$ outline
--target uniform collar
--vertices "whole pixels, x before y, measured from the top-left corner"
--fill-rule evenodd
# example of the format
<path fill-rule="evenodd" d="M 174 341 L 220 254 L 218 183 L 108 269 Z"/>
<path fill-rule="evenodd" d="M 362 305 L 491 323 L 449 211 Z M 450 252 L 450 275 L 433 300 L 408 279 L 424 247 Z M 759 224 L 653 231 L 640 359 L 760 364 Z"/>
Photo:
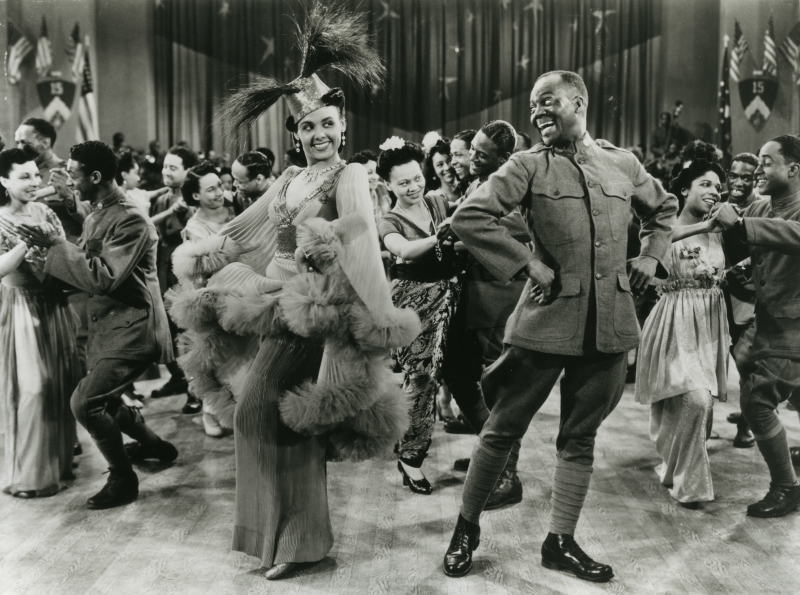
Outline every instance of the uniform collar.
<path fill-rule="evenodd" d="M 586 131 L 580 139 L 574 143 L 576 151 L 580 152 L 597 143 L 596 142 L 587 131 Z M 537 153 L 549 150 L 557 152 L 555 147 L 546 145 L 543 143 L 539 143 L 530 150 Z"/>
<path fill-rule="evenodd" d="M 125 197 L 122 191 L 117 188 L 102 200 L 97 202 L 92 205 L 94 211 L 97 211 L 105 209 L 117 203 Z"/>

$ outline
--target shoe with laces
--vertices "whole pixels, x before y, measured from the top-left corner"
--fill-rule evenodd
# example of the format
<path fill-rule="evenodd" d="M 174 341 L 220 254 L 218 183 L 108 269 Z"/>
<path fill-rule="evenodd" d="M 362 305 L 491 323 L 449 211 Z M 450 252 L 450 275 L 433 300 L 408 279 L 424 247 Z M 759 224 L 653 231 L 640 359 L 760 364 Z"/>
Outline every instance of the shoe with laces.
<path fill-rule="evenodd" d="M 96 494 L 87 500 L 87 504 L 90 509 L 105 509 L 115 507 L 133 502 L 138 498 L 138 478 L 135 472 L 131 470 L 127 472 L 121 472 L 110 469 L 108 478 L 104 487 Z"/>
<path fill-rule="evenodd" d="M 463 516 L 459 515 L 452 539 L 444 558 L 443 569 L 446 575 L 452 577 L 459 577 L 464 576 L 472 569 L 473 563 L 472 558 L 474 550 L 478 548 L 480 541 L 480 526 L 468 521 Z"/>
<path fill-rule="evenodd" d="M 541 548 L 542 564 L 545 568 L 556 570 L 566 570 L 573 573 L 578 578 L 593 582 L 606 582 L 615 576 L 610 566 L 596 562 L 581 549 L 572 535 L 549 533 Z"/>
<path fill-rule="evenodd" d="M 759 502 L 749 505 L 747 509 L 747 515 L 759 518 L 773 518 L 782 517 L 796 510 L 800 504 L 800 485 L 787 487 L 781 486 L 771 486 L 765 497 Z"/>

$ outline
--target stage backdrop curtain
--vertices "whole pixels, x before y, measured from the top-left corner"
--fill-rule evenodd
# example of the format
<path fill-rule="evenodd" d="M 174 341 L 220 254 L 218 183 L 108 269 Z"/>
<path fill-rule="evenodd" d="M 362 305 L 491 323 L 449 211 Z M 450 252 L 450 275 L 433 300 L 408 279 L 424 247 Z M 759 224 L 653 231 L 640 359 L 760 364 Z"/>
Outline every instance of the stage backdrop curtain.
<path fill-rule="evenodd" d="M 385 88 L 358 95 L 345 84 L 348 120 L 348 151 L 375 147 L 393 133 L 415 141 L 432 129 L 449 136 L 465 128 L 477 128 L 490 119 L 505 119 L 522 131 L 533 132 L 529 119 L 529 93 L 538 75 L 556 68 L 577 71 L 584 77 L 589 91 L 589 131 L 594 137 L 606 139 L 620 146 L 646 145 L 649 132 L 654 128 L 662 91 L 658 88 L 661 0 L 345 0 L 346 5 L 368 13 L 369 25 L 390 72 Z M 290 81 L 299 75 L 299 53 L 294 44 L 294 19 L 302 23 L 302 4 L 297 0 L 154 0 L 157 72 L 158 134 L 163 144 L 186 140 L 196 148 L 237 151 L 244 146 L 270 146 L 278 155 L 292 144 L 283 126 L 287 113 L 282 101 L 245 138 L 230 144 L 217 114 L 221 101 L 237 88 L 265 76 Z M 322 76 L 330 86 L 343 83 L 339 77 L 329 74 Z"/>

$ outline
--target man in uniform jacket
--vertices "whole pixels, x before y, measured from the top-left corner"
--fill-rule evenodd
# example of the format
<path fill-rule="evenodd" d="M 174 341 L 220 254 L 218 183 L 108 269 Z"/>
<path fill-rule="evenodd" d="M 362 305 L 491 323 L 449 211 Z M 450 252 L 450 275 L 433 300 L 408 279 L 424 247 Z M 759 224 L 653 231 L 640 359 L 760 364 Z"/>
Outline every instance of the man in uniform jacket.
<path fill-rule="evenodd" d="M 769 468 L 771 479 L 770 488 L 764 499 L 747 507 L 747 515 L 757 517 L 781 517 L 797 509 L 800 504 L 800 487 L 792 463 L 786 432 L 776 412 L 778 405 L 791 397 L 795 406 L 800 406 L 800 140 L 800 139 L 787 134 L 767 142 L 759 152 L 759 165 L 755 171 L 759 193 L 771 198 L 752 203 L 741 216 L 731 203 L 721 203 L 713 216 L 725 230 L 723 237 L 728 262 L 737 263 L 750 256 L 756 297 L 755 314 L 755 330 L 749 352 L 742 355 L 740 409 L 755 436 L 757 445 Z"/>
<path fill-rule="evenodd" d="M 73 147 L 68 165 L 69 185 L 91 204 L 92 212 L 85 220 L 82 234 L 76 246 L 35 227 L 23 226 L 21 232 L 28 242 L 49 248 L 44 271 L 57 280 L 88 294 L 89 337 L 88 342 L 88 373 L 72 395 L 71 406 L 76 419 L 85 427 L 109 464 L 110 472 L 107 483 L 100 492 L 87 501 L 90 508 L 107 508 L 134 501 L 138 496 L 138 480 L 122 440 L 122 432 L 138 441 L 129 451 L 136 460 L 153 457 L 169 463 L 178 455 L 173 445 L 160 439 L 145 423 L 139 411 L 123 404 L 120 395 L 126 386 L 140 376 L 152 361 L 172 361 L 172 350 L 166 315 L 159 288 L 156 270 L 156 233 L 154 227 L 135 206 L 127 201 L 115 181 L 117 159 L 110 147 L 98 141 L 89 141 Z"/>
<path fill-rule="evenodd" d="M 624 388 L 627 352 L 640 341 L 632 294 L 644 290 L 655 274 L 668 276 L 662 262 L 669 248 L 678 201 L 647 173 L 633 155 L 604 141 L 594 141 L 586 131 L 587 90 L 581 78 L 573 72 L 557 71 L 540 76 L 531 93 L 531 119 L 544 141 L 528 152 L 517 153 L 464 202 L 453 217 L 452 227 L 474 256 L 497 278 L 509 281 L 523 270 L 530 279 L 507 325 L 502 356 L 483 374 L 482 387 L 487 400 L 495 402 L 473 452 L 456 529 L 444 559 L 444 572 L 452 577 L 468 573 L 472 566 L 472 553 L 480 540 L 479 516 L 507 460 L 513 443 L 522 437 L 564 370 L 561 386 L 561 422 L 556 443 L 557 458 L 552 495 L 549 534 L 542 546 L 542 562 L 546 567 L 567 569 L 582 579 L 601 582 L 613 577 L 612 567 L 593 561 L 572 538 L 592 474 L 594 443 L 597 429 L 618 403 Z M 511 237 L 498 220 L 519 206 L 535 244 L 534 253 Z M 642 222 L 640 255 L 626 263 L 627 232 L 631 206 Z"/>

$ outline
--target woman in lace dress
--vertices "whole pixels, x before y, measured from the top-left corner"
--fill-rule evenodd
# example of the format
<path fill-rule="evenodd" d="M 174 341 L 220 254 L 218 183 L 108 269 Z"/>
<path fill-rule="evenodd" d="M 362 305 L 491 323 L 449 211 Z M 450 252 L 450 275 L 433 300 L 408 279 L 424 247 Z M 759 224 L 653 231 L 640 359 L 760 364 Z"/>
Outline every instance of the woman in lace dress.
<path fill-rule="evenodd" d="M 41 183 L 36 163 L 20 149 L 11 149 L 0 153 L 0 179 L 3 189 L 0 199 L 0 352 L 0 418 L 5 436 L 5 460 L 2 487 L 4 492 L 23 498 L 50 496 L 61 490 L 61 479 L 70 479 L 75 439 L 75 424 L 69 405 L 70 396 L 80 380 L 80 365 L 76 346 L 77 316 L 62 293 L 45 286 L 43 270 L 46 251 L 39 248 L 28 248 L 15 232 L 15 224 L 26 223 L 57 230 L 61 237 L 65 237 L 61 224 L 53 211 L 43 204 L 35 202 L 34 193 Z"/>
<path fill-rule="evenodd" d="M 236 454 L 236 498 L 233 549 L 261 558 L 268 580 L 282 577 L 298 563 L 322 561 L 333 544 L 326 489 L 326 458 L 365 458 L 391 446 L 408 425 L 408 416 L 399 387 L 389 385 L 388 348 L 409 342 L 420 327 L 417 319 L 393 308 L 382 266 L 366 170 L 359 164 L 345 165 L 339 154 L 345 142 L 344 96 L 339 88 L 329 89 L 315 73 L 331 65 L 367 87 L 380 82 L 383 69 L 369 43 L 364 17 L 316 4 L 306 18 L 300 46 L 303 50 L 302 76 L 286 85 L 273 80 L 241 91 L 228 102 L 225 112 L 233 124 L 250 124 L 283 95 L 292 114 L 287 123 L 298 152 L 306 154 L 308 168 L 289 167 L 262 198 L 209 239 L 180 247 L 173 264 L 183 287 L 171 295 L 171 313 L 185 329 L 186 353 L 180 360 L 198 394 L 224 426 L 233 426 Z M 186 291 L 185 281 L 202 281 L 202 290 Z"/>
<path fill-rule="evenodd" d="M 703 160 L 695 160 L 674 179 L 670 189 L 679 199 L 682 209 L 677 221 L 672 244 L 670 277 L 658 288 L 661 298 L 645 322 L 641 341 L 636 382 L 636 400 L 651 407 L 650 435 L 663 462 L 656 468 L 661 481 L 682 506 L 694 509 L 702 502 L 714 500 L 709 460 L 706 449 L 707 429 L 714 398 L 725 401 L 729 337 L 725 305 L 720 283 L 724 276 L 725 259 L 718 228 L 706 217 L 720 198 L 720 186 L 725 174 L 717 164 Z"/>

